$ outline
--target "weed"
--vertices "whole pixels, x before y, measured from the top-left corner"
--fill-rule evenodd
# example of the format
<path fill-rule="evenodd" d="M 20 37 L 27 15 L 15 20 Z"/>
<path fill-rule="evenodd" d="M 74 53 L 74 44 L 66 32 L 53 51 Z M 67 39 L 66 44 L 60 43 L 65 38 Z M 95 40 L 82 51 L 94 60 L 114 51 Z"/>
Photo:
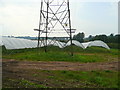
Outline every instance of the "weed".
<path fill-rule="evenodd" d="M 20 80 L 9 79 L 5 78 L 6 84 L 4 81 L 3 86 L 4 87 L 19 87 L 17 86 L 24 88 L 24 87 L 29 88 L 43 88 L 54 87 L 52 88 L 60 87 L 58 88 L 64 87 L 68 87 L 68 86 L 72 88 L 78 87 L 79 88 L 118 88 L 119 85 L 118 80 L 118 72 L 114 71 L 111 72 L 113 73 L 109 73 L 104 71 L 83 71 L 85 72 L 81 71 L 52 71 L 48 72 L 48 70 L 36 70 L 36 74 L 42 76 L 44 76 L 44 78 L 41 78 L 39 77 L 41 81 L 45 81 L 45 83 L 35 82 L 37 81 L 32 80 L 32 82 L 24 78 Z M 31 74 L 31 77 L 33 77 L 33 74 Z M 48 73 L 50 74 L 45 74 Z M 98 75 L 99 74 L 101 75 Z M 5 85 L 7 86 L 4 86 Z"/>

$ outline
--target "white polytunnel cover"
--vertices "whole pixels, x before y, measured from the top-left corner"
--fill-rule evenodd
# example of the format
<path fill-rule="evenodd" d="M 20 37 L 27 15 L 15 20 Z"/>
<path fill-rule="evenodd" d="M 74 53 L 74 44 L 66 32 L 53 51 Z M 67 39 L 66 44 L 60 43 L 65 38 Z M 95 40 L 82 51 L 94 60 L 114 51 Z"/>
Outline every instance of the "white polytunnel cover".
<path fill-rule="evenodd" d="M 93 42 L 89 43 L 88 47 L 95 46 L 100 46 L 106 48 L 106 49 L 110 49 L 108 45 L 102 41 L 98 40 L 94 40 L 96 41 L 91 41 Z"/>
<path fill-rule="evenodd" d="M 29 48 L 33 48 L 37 47 L 37 41 L 34 41 L 25 39 L 11 38 L 6 37 L 2 37 L 3 44 L 5 45 L 6 49 L 16 49 Z"/>
<path fill-rule="evenodd" d="M 85 48 L 93 46 L 98 46 L 103 47 L 107 49 L 110 49 L 108 45 L 102 41 L 98 40 L 93 41 L 84 43 L 82 43 Z"/>
<path fill-rule="evenodd" d="M 4 45 L 3 44 L 2 40 L 2 36 L 0 36 L 0 46 Z"/>
<path fill-rule="evenodd" d="M 5 45 L 6 49 L 17 49 L 32 48 L 36 48 L 38 43 L 38 42 L 39 41 L 35 40 L 22 39 L 16 38 L 4 37 L 0 37 L 0 46 Z M 72 40 L 72 43 L 75 45 L 84 49 L 88 47 L 95 46 L 99 46 L 103 47 L 107 49 L 110 49 L 107 44 L 102 41 L 99 40 L 93 41 L 82 43 L 79 42 L 75 40 Z M 54 40 L 47 39 L 49 40 L 47 40 L 48 44 L 47 42 L 48 45 L 58 46 L 59 48 L 63 48 L 67 46 L 71 45 L 70 41 L 69 41 L 66 43 Z M 40 40 L 40 47 L 44 47 L 45 45 L 46 40 L 42 40 L 41 42 Z"/>
<path fill-rule="evenodd" d="M 85 48 L 89 47 L 87 46 L 92 42 L 86 42 L 84 43 L 81 44 L 85 47 L 83 48 Z"/>
<path fill-rule="evenodd" d="M 60 48 L 64 48 L 66 43 L 54 40 L 51 40 L 53 46 L 58 46 Z"/>
<path fill-rule="evenodd" d="M 82 48 L 85 49 L 85 47 L 79 42 L 75 40 L 72 40 L 72 43 L 77 46 Z M 66 45 L 67 46 L 71 45 L 70 41 L 68 41 Z"/>
<path fill-rule="evenodd" d="M 63 48 L 65 45 L 65 43 L 59 41 L 53 40 L 48 39 L 47 42 L 48 47 L 49 45 L 58 46 L 59 48 Z M 43 40 L 41 44 L 41 47 L 45 46 L 45 44 L 46 40 Z"/>
<path fill-rule="evenodd" d="M 30 40 L 26 39 L 14 38 L 6 37 L 2 37 L 0 44 L 1 45 L 3 45 L 4 44 L 7 50 L 8 49 L 18 49 L 31 48 L 36 48 L 38 43 L 38 41 L 36 40 Z M 48 39 L 47 42 L 48 45 L 58 46 L 60 48 L 64 48 L 65 47 L 65 43 L 59 41 L 53 40 Z M 41 42 L 40 40 L 40 47 L 44 47 L 46 44 L 45 45 L 46 40 L 42 40 Z"/>

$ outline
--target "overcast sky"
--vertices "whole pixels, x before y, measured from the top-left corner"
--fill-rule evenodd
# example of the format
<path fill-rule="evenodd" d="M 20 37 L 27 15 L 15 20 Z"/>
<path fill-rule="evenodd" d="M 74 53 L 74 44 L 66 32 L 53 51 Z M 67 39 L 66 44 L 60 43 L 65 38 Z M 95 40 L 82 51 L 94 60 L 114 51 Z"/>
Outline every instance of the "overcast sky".
<path fill-rule="evenodd" d="M 112 33 L 117 34 L 118 32 L 118 0 L 79 0 L 70 0 L 71 18 L 72 24 L 72 28 L 76 28 L 77 29 L 75 34 L 79 32 L 84 32 L 86 36 L 93 35 L 102 34 L 106 34 L 108 35 Z M 40 4 L 40 0 L 0 0 L 0 34 L 4 35 L 20 36 L 37 36 L 37 32 L 36 32 L 32 29 L 37 28 L 38 28 L 39 22 L 39 16 Z"/>

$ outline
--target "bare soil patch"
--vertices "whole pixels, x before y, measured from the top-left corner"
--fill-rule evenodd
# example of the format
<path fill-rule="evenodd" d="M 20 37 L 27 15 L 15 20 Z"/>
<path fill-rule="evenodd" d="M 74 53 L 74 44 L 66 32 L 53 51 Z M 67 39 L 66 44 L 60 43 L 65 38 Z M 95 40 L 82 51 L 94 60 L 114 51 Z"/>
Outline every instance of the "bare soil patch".
<path fill-rule="evenodd" d="M 71 62 L 65 62 L 51 61 L 47 62 L 41 61 L 22 61 L 12 60 L 3 59 L 2 66 L 2 71 L 3 85 L 1 86 L 6 87 L 24 88 L 24 85 L 20 85 L 19 79 L 20 80 L 27 80 L 34 83 L 42 85 L 49 87 L 55 87 L 53 88 L 59 87 L 63 87 L 63 86 L 67 88 L 72 87 L 75 85 L 79 84 L 79 86 L 96 87 L 100 87 L 93 84 L 87 84 L 80 82 L 78 84 L 77 80 L 76 82 L 72 82 L 71 80 L 71 83 L 67 81 L 66 83 L 64 80 L 60 81 L 62 83 L 58 83 L 59 81 L 56 84 L 56 81 L 45 77 L 52 76 L 52 77 L 55 76 L 51 73 L 45 73 L 38 70 L 66 70 L 79 71 L 83 71 L 100 70 L 114 70 L 114 71 L 118 70 L 118 61 L 107 62 L 91 63 L 87 63 Z M 37 75 L 39 76 L 34 76 Z M 16 80 L 18 81 L 13 81 Z"/>
<path fill-rule="evenodd" d="M 65 70 L 80 71 L 84 71 L 99 70 L 118 70 L 118 61 L 104 62 L 87 63 L 71 62 L 67 62 L 51 61 L 46 61 L 48 62 L 44 61 L 46 62 L 42 61 L 23 61 L 11 60 L 13 59 L 9 60 L 5 60 L 4 58 L 3 63 L 3 68 L 10 70 L 9 69 L 15 70 L 18 69 L 32 69 L 47 70 Z"/>

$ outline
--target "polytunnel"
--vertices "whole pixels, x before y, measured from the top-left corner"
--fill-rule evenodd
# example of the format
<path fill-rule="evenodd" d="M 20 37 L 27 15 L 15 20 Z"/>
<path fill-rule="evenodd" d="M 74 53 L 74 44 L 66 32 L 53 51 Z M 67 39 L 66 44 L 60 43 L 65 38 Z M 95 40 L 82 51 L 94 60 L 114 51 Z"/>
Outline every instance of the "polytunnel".
<path fill-rule="evenodd" d="M 87 46 L 92 42 L 86 42 L 84 43 L 81 44 L 85 47 L 83 48 L 85 48 L 89 47 Z"/>
<path fill-rule="evenodd" d="M 107 49 L 110 49 L 108 45 L 102 41 L 98 40 L 94 40 L 96 41 L 85 42 L 87 43 L 82 43 L 85 48 L 93 46 L 98 46 L 103 47 Z"/>
<path fill-rule="evenodd" d="M 23 39 L 15 38 L 4 37 L 0 37 L 0 46 L 5 45 L 6 49 L 17 49 L 32 48 L 36 48 L 38 44 L 38 42 L 34 40 Z M 110 49 L 108 45 L 102 41 L 98 40 L 88 42 L 82 43 L 79 42 L 75 40 L 72 40 L 72 43 L 75 45 L 84 49 L 88 47 L 94 46 L 98 46 L 103 47 L 107 49 Z M 47 41 L 48 47 L 49 45 L 58 46 L 60 48 L 64 48 L 64 47 L 72 45 L 71 44 L 69 40 L 67 43 L 66 43 L 54 40 L 52 40 L 48 39 Z M 42 40 L 41 42 L 40 40 L 40 45 L 41 43 L 40 47 L 44 47 L 45 45 L 46 40 Z"/>
<path fill-rule="evenodd" d="M 25 39 L 11 38 L 6 37 L 2 37 L 2 41 L 6 48 L 7 49 L 18 49 L 29 48 L 33 48 L 37 47 L 37 41 L 34 41 Z"/>
<path fill-rule="evenodd" d="M 53 40 L 48 39 L 47 41 L 47 45 L 50 46 L 50 45 L 57 46 L 60 48 L 64 48 L 64 47 L 66 43 L 64 43 L 59 41 Z M 45 46 L 45 44 L 46 40 L 43 40 L 41 44 L 41 47 Z"/>
<path fill-rule="evenodd" d="M 5 37 L 1 37 L 3 38 L 0 38 L 1 41 L 0 42 L 1 47 L 3 45 L 5 45 L 6 49 L 18 49 L 31 48 L 36 48 L 38 44 L 38 41 L 25 39 L 13 38 Z M 60 48 L 64 48 L 64 47 L 66 43 L 60 42 L 61 41 L 52 40 L 48 39 L 47 41 L 48 47 L 49 45 L 58 46 Z M 40 40 L 40 45 L 41 43 L 40 47 L 44 47 L 45 45 L 46 40 L 42 40 L 41 42 Z"/>
<path fill-rule="evenodd" d="M 85 49 L 85 47 L 79 42 L 75 40 L 72 40 L 72 43 L 77 46 L 82 48 Z M 70 46 L 71 44 L 69 40 L 66 45 L 66 46 Z"/>
<path fill-rule="evenodd" d="M 0 46 L 2 46 L 3 45 L 2 38 L 0 35 Z"/>

